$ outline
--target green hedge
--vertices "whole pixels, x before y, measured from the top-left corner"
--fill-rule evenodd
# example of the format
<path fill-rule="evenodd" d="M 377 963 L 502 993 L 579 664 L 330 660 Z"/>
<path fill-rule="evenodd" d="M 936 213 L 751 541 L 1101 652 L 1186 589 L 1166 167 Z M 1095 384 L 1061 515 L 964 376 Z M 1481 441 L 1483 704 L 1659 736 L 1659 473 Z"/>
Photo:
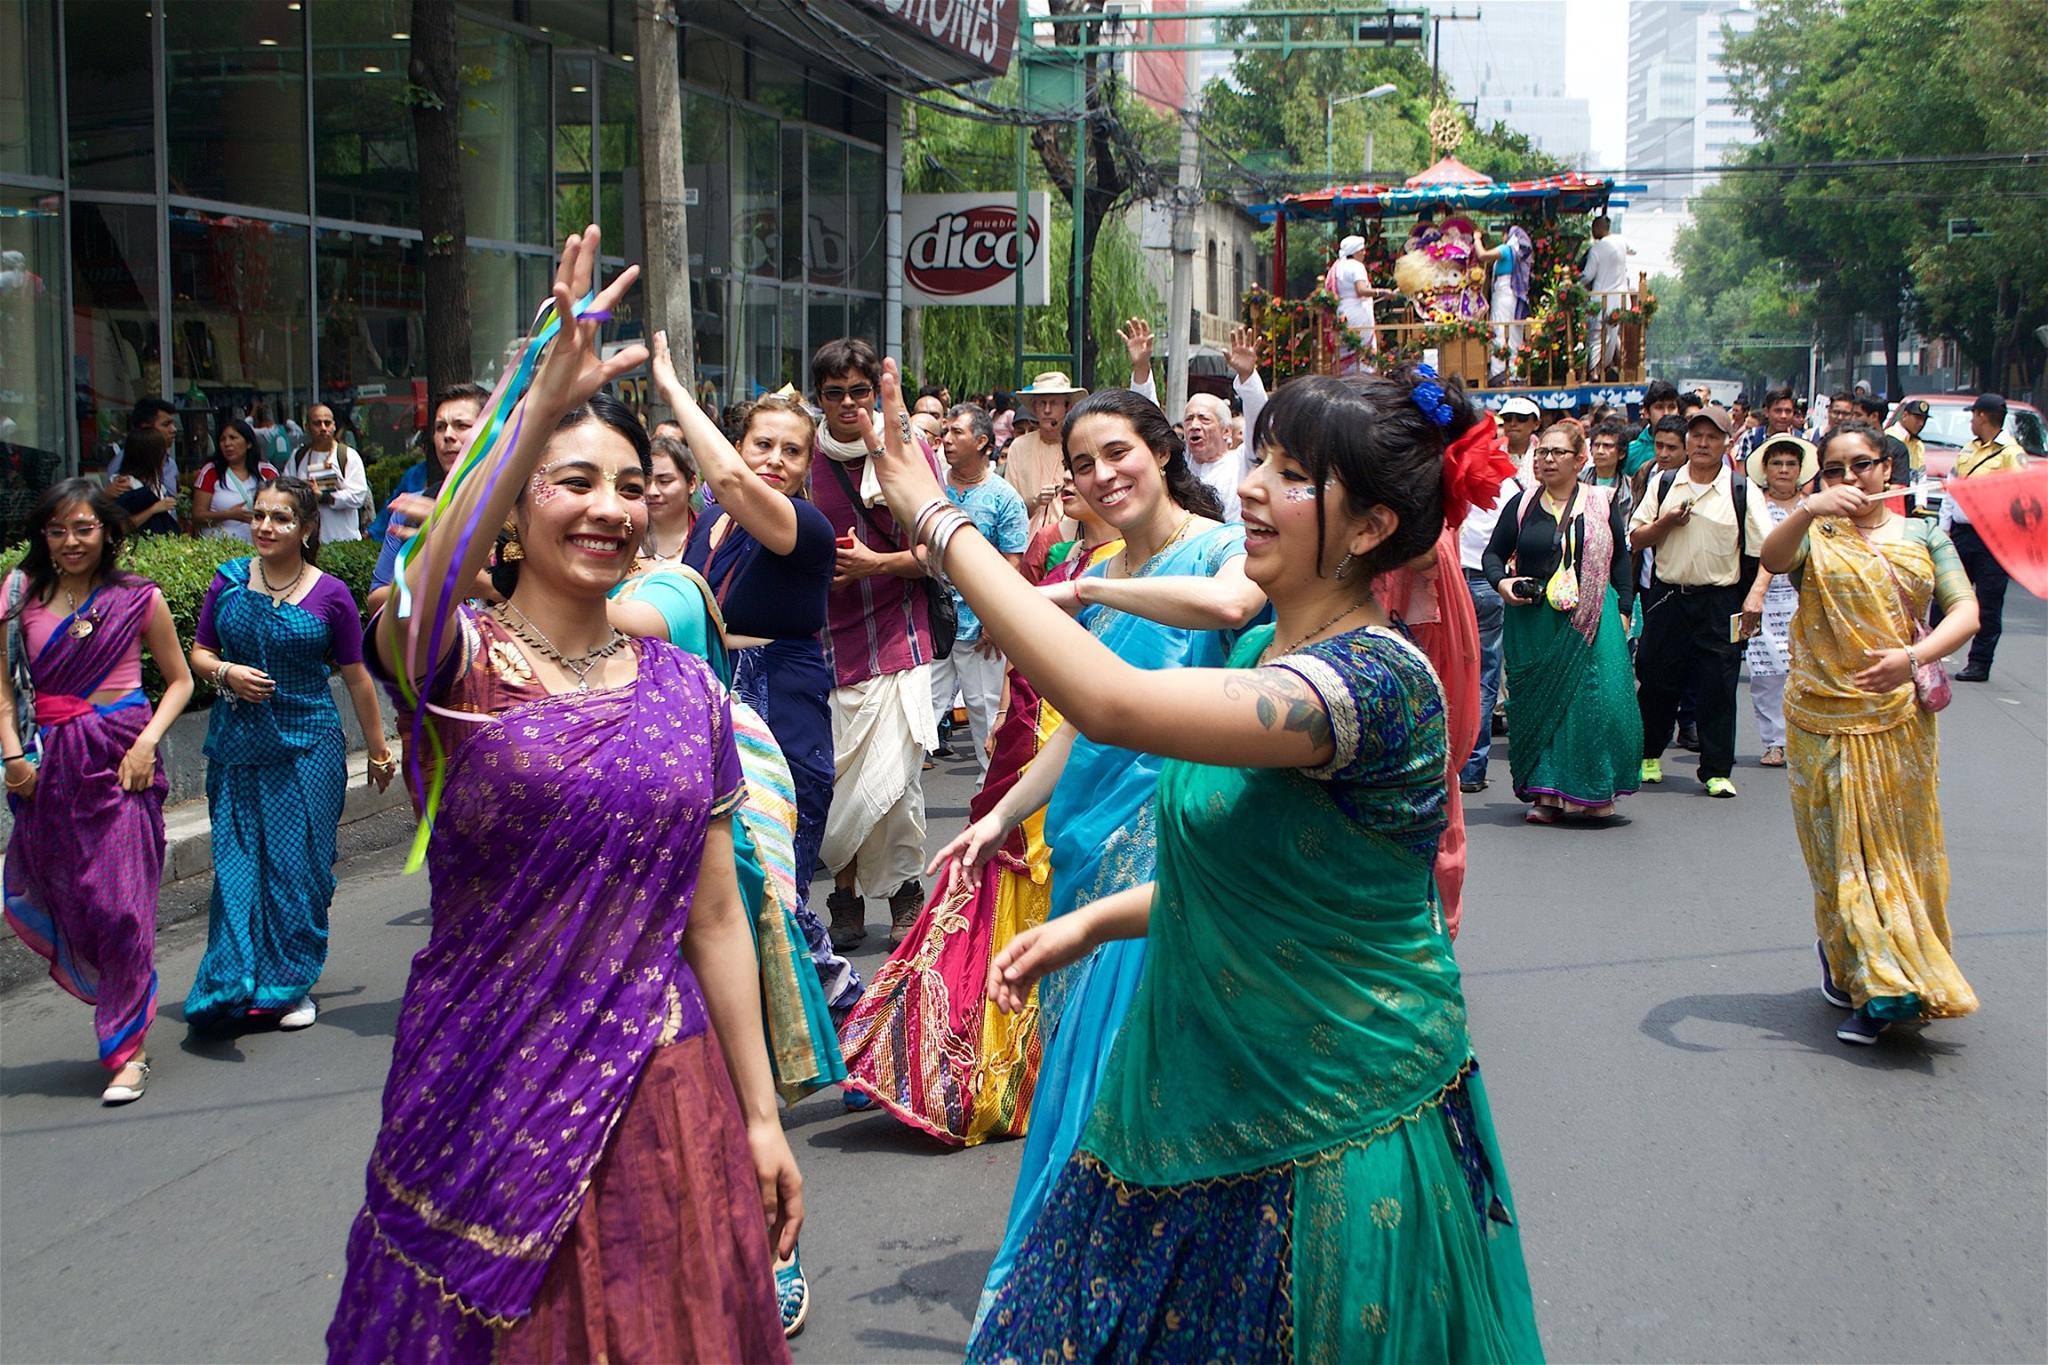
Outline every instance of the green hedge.
<path fill-rule="evenodd" d="M 198 611 L 220 564 L 253 553 L 249 544 L 224 537 L 177 536 L 144 536 L 130 542 L 122 558 L 122 568 L 154 581 L 161 589 L 172 613 L 181 644 L 189 649 L 195 635 Z M 365 540 L 321 547 L 320 568 L 342 580 L 360 605 L 365 601 L 381 545 Z M 144 658 L 144 687 L 152 702 L 160 698 L 165 684 L 152 659 Z M 26 551 L 25 542 L 0 551 L 0 573 L 14 569 Z M 191 710 L 210 706 L 214 694 L 210 684 L 199 682 Z"/>

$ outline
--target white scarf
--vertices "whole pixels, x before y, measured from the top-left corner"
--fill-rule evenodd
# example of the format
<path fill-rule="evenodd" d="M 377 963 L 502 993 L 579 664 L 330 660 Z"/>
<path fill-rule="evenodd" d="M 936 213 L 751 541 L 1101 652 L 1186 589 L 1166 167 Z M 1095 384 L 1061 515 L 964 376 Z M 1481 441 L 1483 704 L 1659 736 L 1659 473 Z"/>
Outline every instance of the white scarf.
<path fill-rule="evenodd" d="M 817 442 L 828 457 L 839 463 L 849 463 L 857 460 L 866 461 L 859 482 L 858 495 L 862 504 L 870 508 L 882 505 L 885 499 L 873 461 L 868 458 L 870 453 L 864 442 L 857 440 L 849 442 L 836 439 L 821 423 L 817 432 Z"/>

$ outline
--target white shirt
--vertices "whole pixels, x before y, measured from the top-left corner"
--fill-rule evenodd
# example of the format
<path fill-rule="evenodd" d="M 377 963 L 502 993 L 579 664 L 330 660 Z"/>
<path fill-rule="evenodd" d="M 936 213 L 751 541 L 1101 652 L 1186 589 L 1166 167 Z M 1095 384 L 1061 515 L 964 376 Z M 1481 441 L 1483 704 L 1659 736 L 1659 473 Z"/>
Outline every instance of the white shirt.
<path fill-rule="evenodd" d="M 1490 509 L 1471 506 L 1459 530 L 1459 547 L 1461 568 L 1477 571 L 1482 569 L 1482 557 L 1509 499 L 1525 486 L 1519 477 L 1511 477 L 1503 482 L 1494 506 Z"/>
<path fill-rule="evenodd" d="M 1241 504 L 1237 490 L 1249 468 L 1248 445 L 1259 415 L 1268 397 L 1261 376 L 1255 370 L 1247 379 L 1239 379 L 1233 374 L 1233 389 L 1240 402 L 1246 442 L 1230 449 L 1215 461 L 1201 462 L 1189 459 L 1190 465 L 1199 480 L 1217 494 L 1225 523 L 1242 521 Z M 1132 390 L 1158 404 L 1156 381 L 1149 375 L 1145 381 L 1131 385 Z"/>
<path fill-rule="evenodd" d="M 1352 256 L 1338 262 L 1333 269 L 1338 311 L 1344 322 L 1363 337 L 1371 337 L 1375 324 L 1374 301 L 1369 297 L 1359 297 L 1357 291 L 1359 285 L 1369 283 L 1369 273 L 1364 263 Z"/>
<path fill-rule="evenodd" d="M 1627 256 L 1633 253 L 1633 248 L 1619 234 L 1611 233 L 1606 237 L 1592 242 L 1588 249 L 1587 261 L 1581 276 L 1582 283 L 1595 295 L 1624 293 L 1629 289 Z"/>
<path fill-rule="evenodd" d="M 339 465 L 341 477 L 331 502 L 323 501 L 320 510 L 320 535 L 322 543 L 336 543 L 361 539 L 360 511 L 368 504 L 370 495 L 365 468 L 360 456 L 353 448 L 338 442 L 334 450 L 323 454 L 307 448 L 301 450 L 288 461 L 282 473 L 303 479 L 319 488 L 318 477 L 322 471 Z"/>

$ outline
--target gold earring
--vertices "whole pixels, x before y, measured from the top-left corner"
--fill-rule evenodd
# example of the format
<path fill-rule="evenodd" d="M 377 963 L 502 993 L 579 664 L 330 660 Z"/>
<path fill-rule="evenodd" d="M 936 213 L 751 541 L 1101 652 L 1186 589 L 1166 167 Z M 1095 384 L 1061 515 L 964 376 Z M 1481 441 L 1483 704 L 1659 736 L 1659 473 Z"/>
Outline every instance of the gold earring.
<path fill-rule="evenodd" d="M 498 558 L 502 564 L 523 561 L 524 554 L 515 520 L 508 518 L 503 527 L 504 543 L 500 549 Z"/>

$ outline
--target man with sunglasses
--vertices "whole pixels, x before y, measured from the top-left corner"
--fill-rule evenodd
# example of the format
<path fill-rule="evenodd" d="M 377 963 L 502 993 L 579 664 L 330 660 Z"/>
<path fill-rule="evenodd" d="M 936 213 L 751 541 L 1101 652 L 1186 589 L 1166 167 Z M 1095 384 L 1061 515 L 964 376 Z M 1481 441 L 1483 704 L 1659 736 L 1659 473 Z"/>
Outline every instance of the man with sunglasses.
<path fill-rule="evenodd" d="M 930 692 L 934 646 L 924 569 L 910 549 L 911 533 L 894 522 L 870 459 L 884 447 L 877 401 L 882 365 L 874 346 L 861 339 L 841 338 L 821 345 L 811 361 L 814 395 L 822 414 L 810 479 L 812 502 L 838 532 L 837 559 L 828 601 L 824 642 L 834 684 L 830 699 L 835 757 L 834 791 L 819 854 L 836 881 L 828 900 L 831 945 L 843 950 L 865 939 L 866 895 L 887 896 L 896 934 L 908 928 L 923 909 L 922 870 L 926 821 L 921 779 L 925 754 L 939 747 Z M 938 461 L 919 443 L 936 474 Z"/>
<path fill-rule="evenodd" d="M 1645 736 L 1641 779 L 1646 785 L 1663 781 L 1661 762 L 1687 682 L 1693 684 L 1700 744 L 1699 776 L 1710 796 L 1729 798 L 1738 794 L 1730 777 L 1734 763 L 1737 693 L 1743 648 L 1759 624 L 1756 613 L 1745 610 L 1745 600 L 1761 600 L 1769 583 L 1756 558 L 1769 528 L 1759 495 L 1725 463 L 1732 422 L 1724 409 L 1708 403 L 1686 419 L 1686 467 L 1652 476 L 1631 519 L 1631 549 L 1655 551 L 1637 657 L 1638 699 Z"/>

